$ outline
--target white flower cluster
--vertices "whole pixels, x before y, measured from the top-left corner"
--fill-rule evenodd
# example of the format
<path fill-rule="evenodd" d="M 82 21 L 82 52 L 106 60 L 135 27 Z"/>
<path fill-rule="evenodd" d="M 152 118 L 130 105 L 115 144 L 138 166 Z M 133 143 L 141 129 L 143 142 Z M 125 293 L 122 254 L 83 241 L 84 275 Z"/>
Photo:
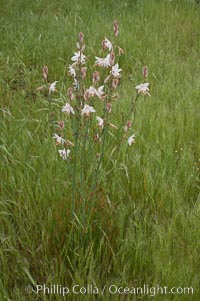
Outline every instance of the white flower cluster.
<path fill-rule="evenodd" d="M 95 60 L 94 67 L 104 68 L 108 71 L 105 79 L 101 79 L 100 72 L 96 70 L 93 72 L 92 83 L 89 87 L 85 87 L 84 81 L 87 73 L 87 67 L 85 67 L 88 58 L 84 53 L 85 49 L 84 40 L 84 34 L 80 32 L 76 50 L 71 58 L 72 64 L 69 64 L 68 69 L 68 75 L 73 79 L 72 86 L 67 89 L 67 95 L 69 100 L 61 109 L 62 113 L 69 116 L 71 118 L 76 118 L 77 121 L 81 119 L 84 124 L 84 118 L 88 119 L 92 114 L 96 113 L 96 109 L 94 107 L 95 100 L 100 100 L 104 103 L 103 108 L 102 117 L 96 116 L 97 125 L 96 126 L 98 131 L 103 132 L 105 126 L 110 126 L 117 129 L 117 127 L 108 121 L 108 117 L 111 113 L 112 107 L 112 102 L 119 96 L 113 92 L 119 86 L 122 70 L 117 62 L 115 62 L 117 56 L 118 57 L 125 52 L 118 46 L 115 46 L 106 36 L 102 42 L 102 50 L 108 52 L 102 57 L 95 56 Z M 139 95 L 141 94 L 150 96 L 149 89 L 149 83 L 146 82 L 135 87 Z M 56 145 L 65 145 L 74 146 L 74 144 L 68 140 L 62 138 L 63 135 L 54 134 L 53 138 L 56 139 Z M 131 126 L 132 122 L 130 119 L 124 128 L 125 136 L 130 147 L 135 141 L 135 134 L 133 134 L 128 138 L 126 135 Z M 59 151 L 60 156 L 65 160 L 70 156 L 70 149 L 64 149 Z M 56 92 L 56 85 L 59 81 L 56 81 L 49 85 L 49 94 Z M 114 33 L 117 38 L 120 29 L 116 20 L 114 23 Z M 43 67 L 43 77 L 47 81 L 48 69 L 45 65 L 45 70 Z M 146 65 L 143 69 L 144 78 L 146 79 L 148 75 L 148 69 Z M 59 122 L 61 133 L 64 128 L 64 121 Z M 116 48 L 118 50 L 118 54 L 114 53 Z M 99 102 L 98 108 L 101 106 Z M 102 82 L 99 86 L 100 80 Z"/>

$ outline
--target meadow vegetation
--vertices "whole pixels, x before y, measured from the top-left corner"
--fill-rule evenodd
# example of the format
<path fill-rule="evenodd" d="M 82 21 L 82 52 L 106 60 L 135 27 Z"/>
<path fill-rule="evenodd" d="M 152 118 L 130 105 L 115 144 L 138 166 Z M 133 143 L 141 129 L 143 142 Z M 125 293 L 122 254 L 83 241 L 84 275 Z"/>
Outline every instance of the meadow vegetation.
<path fill-rule="evenodd" d="M 0 20 L 0 166 L 1 173 L 0 200 L 0 300 L 26 301 L 31 300 L 63 300 L 59 295 L 26 294 L 25 287 L 30 284 L 34 287 L 38 284 L 72 286 L 76 284 L 83 286 L 90 284 L 101 288 L 113 284 L 124 287 L 143 286 L 194 287 L 194 294 L 158 295 L 152 297 L 148 295 L 69 295 L 65 300 L 133 300 L 198 301 L 200 297 L 199 279 L 200 261 L 200 205 L 199 182 L 200 154 L 200 107 L 199 103 L 200 85 L 200 6 L 196 1 L 184 0 L 86 1 L 18 0 L 1 1 Z M 94 63 L 96 56 L 101 56 L 101 42 L 105 37 L 116 42 L 125 52 L 118 60 L 122 73 L 118 90 L 119 97 L 113 105 L 112 122 L 118 126 L 130 107 L 131 99 L 137 95 L 135 86 L 143 82 L 142 67 L 148 66 L 148 79 L 151 97 L 143 95 L 139 97 L 132 127 L 135 134 L 135 143 L 129 146 L 126 140 L 115 136 L 115 129 L 109 130 L 113 143 L 104 151 L 97 185 L 94 190 L 90 189 L 95 165 L 90 165 L 89 155 L 80 158 L 85 170 L 74 187 L 68 169 L 68 163 L 74 159 L 62 160 L 55 145 L 56 122 L 63 118 L 61 111 L 71 79 L 67 74 L 79 32 L 83 32 L 88 60 Z M 57 82 L 57 92 L 50 94 L 36 89 L 44 84 L 41 68 L 48 66 L 48 83 Z M 119 35 L 116 39 L 113 34 L 113 22 L 117 19 L 119 26 Z M 93 69 L 90 63 L 87 72 L 92 75 Z M 84 83 L 89 87 L 90 81 Z M 69 124 L 68 117 L 64 121 Z"/>

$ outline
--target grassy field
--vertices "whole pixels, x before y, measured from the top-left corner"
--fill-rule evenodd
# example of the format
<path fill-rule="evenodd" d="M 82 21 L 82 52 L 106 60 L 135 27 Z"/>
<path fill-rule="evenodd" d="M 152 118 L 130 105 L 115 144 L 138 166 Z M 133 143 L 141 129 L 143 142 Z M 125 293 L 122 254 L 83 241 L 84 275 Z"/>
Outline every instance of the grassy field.
<path fill-rule="evenodd" d="M 199 182 L 200 152 L 200 107 L 199 103 L 200 87 L 200 5 L 191 0 L 175 0 L 79 1 L 49 0 L 25 1 L 1 0 L 0 16 L 0 166 L 1 170 L 0 203 L 0 301 L 63 300 L 62 294 L 27 293 L 27 285 L 68 286 L 71 290 L 74 285 L 99 287 L 100 291 L 106 285 L 105 294 L 83 293 L 66 295 L 65 300 L 129 300 L 200 301 L 200 205 Z M 151 97 L 139 97 L 133 129 L 136 134 L 135 143 L 131 147 L 121 143 L 120 151 L 116 153 L 114 148 L 105 153 L 98 189 L 91 199 L 93 210 L 86 210 L 91 204 L 82 207 L 82 199 L 76 198 L 76 216 L 71 213 L 71 184 L 66 163 L 59 157 L 52 137 L 55 131 L 55 121 L 61 118 L 61 107 L 60 90 L 64 95 L 71 81 L 66 71 L 75 47 L 78 33 L 82 31 L 85 35 L 86 50 L 93 62 L 95 54 L 100 56 L 101 41 L 106 37 L 111 39 L 113 22 L 117 18 L 120 28 L 117 42 L 126 52 L 118 59 L 123 74 L 118 91 L 120 96 L 113 109 L 113 122 L 118 124 L 124 111 L 129 109 L 131 97 L 136 94 L 135 86 L 143 81 L 142 66 L 148 65 Z M 182 293 L 170 294 L 122 294 L 109 292 L 108 288 L 115 290 L 114 285 L 120 287 L 162 287 L 175 288 L 193 287 L 193 294 Z M 41 70 L 45 64 L 49 69 L 49 82 L 58 81 L 57 91 L 51 99 L 41 91 L 35 91 L 43 82 Z M 81 184 L 87 190 L 90 185 L 90 161 L 87 161 L 88 174 L 84 174 Z"/>

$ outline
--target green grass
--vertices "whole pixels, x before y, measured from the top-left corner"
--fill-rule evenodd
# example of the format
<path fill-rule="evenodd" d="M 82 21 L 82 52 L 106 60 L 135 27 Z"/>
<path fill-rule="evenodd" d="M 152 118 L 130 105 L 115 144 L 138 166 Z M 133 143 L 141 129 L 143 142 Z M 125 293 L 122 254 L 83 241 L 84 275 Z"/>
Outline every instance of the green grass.
<path fill-rule="evenodd" d="M 58 284 L 66 286 L 95 284 L 99 287 L 113 284 L 126 287 L 149 285 L 149 286 L 194 287 L 194 294 L 145 296 L 123 295 L 70 295 L 65 300 L 161 300 L 168 301 L 185 300 L 198 301 L 200 297 L 199 281 L 200 257 L 200 199 L 199 192 L 200 138 L 200 108 L 199 101 L 200 79 L 200 5 L 188 0 L 167 1 L 163 0 L 107 1 L 38 1 L 1 1 L 0 20 L 0 124 L 1 128 L 0 141 L 1 172 L 0 201 L 0 300 L 26 301 L 31 300 L 62 300 L 62 296 L 26 294 L 25 287 L 29 284 Z M 99 55 L 100 43 L 104 36 L 111 38 L 113 20 L 118 19 L 121 31 L 117 42 L 126 52 L 120 59 L 120 67 L 124 70 L 119 92 L 121 97 L 116 101 L 115 116 L 116 124 L 121 118 L 121 112 L 127 110 L 136 85 L 143 81 L 141 70 L 144 65 L 148 65 L 152 98 L 141 98 L 138 104 L 134 130 L 136 134 L 136 143 L 129 149 L 125 144 L 119 154 L 113 152 L 113 158 L 107 153 L 101 187 L 94 201 L 94 214 L 86 227 L 76 221 L 70 223 L 70 181 L 67 177 L 66 166 L 58 155 L 52 137 L 54 132 L 48 116 L 59 120 L 60 103 L 55 101 L 50 108 L 43 93 L 36 92 L 36 88 L 42 83 L 41 70 L 44 65 L 49 66 L 49 82 L 58 81 L 58 90 L 66 91 L 63 82 L 65 67 L 69 63 L 75 47 L 77 36 L 80 31 L 85 32 L 86 52 L 92 56 Z M 70 81 L 67 77 L 65 81 L 67 88 Z M 89 218 L 86 210 L 85 219 Z"/>

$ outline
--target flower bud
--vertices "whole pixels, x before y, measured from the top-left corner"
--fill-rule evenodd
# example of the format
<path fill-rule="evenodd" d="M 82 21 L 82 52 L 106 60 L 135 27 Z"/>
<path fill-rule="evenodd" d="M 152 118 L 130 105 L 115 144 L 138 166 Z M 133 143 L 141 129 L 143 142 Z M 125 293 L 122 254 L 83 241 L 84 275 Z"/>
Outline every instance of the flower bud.
<path fill-rule="evenodd" d="M 84 34 L 81 32 L 80 32 L 78 37 L 79 43 L 83 44 L 84 38 Z"/>
<path fill-rule="evenodd" d="M 110 65 L 113 66 L 114 64 L 115 58 L 115 54 L 113 50 L 110 54 Z"/>
<path fill-rule="evenodd" d="M 73 88 L 71 87 L 69 87 L 67 91 L 67 94 L 70 100 L 73 100 L 74 99 Z"/>
<path fill-rule="evenodd" d="M 43 77 L 45 81 L 47 81 L 48 75 L 48 67 L 46 66 L 44 66 L 42 70 Z"/>
<path fill-rule="evenodd" d="M 61 130 L 65 129 L 64 128 L 64 121 L 60 120 L 59 122 L 58 120 L 58 124 Z"/>
<path fill-rule="evenodd" d="M 81 70 L 81 75 L 82 79 L 85 79 L 86 75 L 86 73 L 87 67 L 82 67 Z"/>
<path fill-rule="evenodd" d="M 131 127 L 132 123 L 132 122 L 133 121 L 129 120 L 128 119 L 127 124 L 128 129 Z"/>
<path fill-rule="evenodd" d="M 105 50 L 106 50 L 107 46 L 106 45 L 106 40 L 103 40 L 102 43 L 102 49 Z"/>
<path fill-rule="evenodd" d="M 106 107 L 108 114 L 110 114 L 112 109 L 112 104 L 108 102 L 107 104 L 106 102 Z"/>
<path fill-rule="evenodd" d="M 148 75 L 148 67 L 146 66 L 144 66 L 142 70 L 142 72 L 144 79 L 147 79 Z"/>
<path fill-rule="evenodd" d="M 88 101 L 90 96 L 90 94 L 88 90 L 85 91 L 83 96 L 85 101 Z"/>
<path fill-rule="evenodd" d="M 132 125 L 132 121 L 130 120 L 128 120 L 127 123 L 124 128 L 125 133 L 127 133 L 128 129 L 130 129 L 131 125 Z"/>
<path fill-rule="evenodd" d="M 93 139 L 95 142 L 100 142 L 101 144 L 101 138 L 99 134 L 100 133 L 95 133 Z"/>
<path fill-rule="evenodd" d="M 98 152 L 96 155 L 96 159 L 100 158 L 100 154 Z"/>
<path fill-rule="evenodd" d="M 117 46 L 116 46 L 118 49 L 118 54 L 119 56 L 125 53 L 124 52 L 124 51 L 121 47 Z"/>
<path fill-rule="evenodd" d="M 97 84 L 98 83 L 100 79 L 100 75 L 98 71 L 95 71 L 93 74 L 93 84 Z"/>
<path fill-rule="evenodd" d="M 119 84 L 119 79 L 116 78 L 112 80 L 112 88 L 113 90 L 117 88 Z"/>
<path fill-rule="evenodd" d="M 113 28 L 115 37 L 118 37 L 119 31 L 119 26 L 117 20 L 115 20 L 113 24 Z"/>

